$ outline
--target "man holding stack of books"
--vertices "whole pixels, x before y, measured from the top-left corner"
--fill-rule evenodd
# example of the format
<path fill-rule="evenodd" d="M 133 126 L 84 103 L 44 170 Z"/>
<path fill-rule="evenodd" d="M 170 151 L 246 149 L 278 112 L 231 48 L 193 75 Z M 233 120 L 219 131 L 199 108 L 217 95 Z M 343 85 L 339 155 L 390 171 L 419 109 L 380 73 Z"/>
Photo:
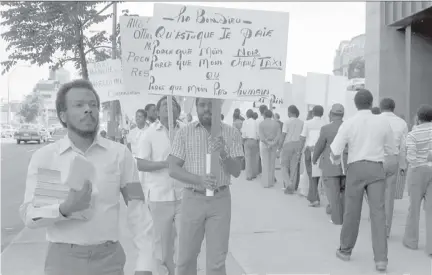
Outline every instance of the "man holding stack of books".
<path fill-rule="evenodd" d="M 115 275 L 123 274 L 126 257 L 119 240 L 119 229 L 120 193 L 127 203 L 132 200 L 144 200 L 144 195 L 139 181 L 138 172 L 134 158 L 126 146 L 98 136 L 100 102 L 99 97 L 90 82 L 83 80 L 75 80 L 62 86 L 57 94 L 56 107 L 59 120 L 69 133 L 63 139 L 39 149 L 33 155 L 28 168 L 25 196 L 24 201 L 20 208 L 20 215 L 28 228 L 46 228 L 49 245 L 45 265 L 45 275 Z"/>

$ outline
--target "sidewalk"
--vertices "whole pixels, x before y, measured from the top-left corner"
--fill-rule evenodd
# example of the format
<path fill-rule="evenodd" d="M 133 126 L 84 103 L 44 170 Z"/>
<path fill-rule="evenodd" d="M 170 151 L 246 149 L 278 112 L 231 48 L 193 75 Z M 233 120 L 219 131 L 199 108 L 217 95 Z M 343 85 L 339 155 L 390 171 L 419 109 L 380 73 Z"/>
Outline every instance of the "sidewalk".
<path fill-rule="evenodd" d="M 246 182 L 243 175 L 232 185 L 232 214 L 230 250 L 227 260 L 227 275 L 256 274 L 299 274 L 364 275 L 378 274 L 374 268 L 370 232 L 370 225 L 368 221 L 368 206 L 364 205 L 360 232 L 351 262 L 342 262 L 335 257 L 335 251 L 339 243 L 340 227 L 329 223 L 329 218 L 325 213 L 325 206 L 318 209 L 308 207 L 306 199 L 298 196 L 288 196 L 283 194 L 280 182 L 272 189 L 263 189 L 258 180 Z M 425 244 L 424 220 L 421 221 L 420 246 L 419 251 L 412 251 L 405 248 L 401 244 L 405 223 L 408 201 L 396 199 L 392 235 L 389 241 L 389 275 L 431 275 L 431 260 L 423 251 Z M 25 229 L 2 254 L 2 275 L 43 275 L 43 267 L 47 244 L 44 230 L 29 230 Z M 132 275 L 136 256 L 125 221 L 121 220 L 122 242 L 127 255 L 125 274 Z M 205 256 L 203 252 L 199 259 L 200 275 L 205 275 Z"/>

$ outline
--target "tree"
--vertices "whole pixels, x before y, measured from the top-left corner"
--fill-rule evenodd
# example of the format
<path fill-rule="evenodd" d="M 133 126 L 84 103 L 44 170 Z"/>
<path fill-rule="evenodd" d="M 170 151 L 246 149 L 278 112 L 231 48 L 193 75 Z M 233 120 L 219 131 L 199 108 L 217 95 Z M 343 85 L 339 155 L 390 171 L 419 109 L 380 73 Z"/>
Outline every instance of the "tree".
<path fill-rule="evenodd" d="M 76 68 L 81 74 L 84 79 L 88 79 L 87 61 L 101 61 L 110 58 L 112 49 L 110 35 L 104 30 L 87 37 L 83 33 L 93 25 L 103 22 L 113 15 L 101 15 L 113 4 L 105 2 L 85 2 L 41 1 L 39 2 L 1 2 L 2 10 L 0 14 L 3 19 L 0 25 L 7 26 L 9 30 L 1 34 L 2 38 L 8 43 L 6 50 L 11 52 L 6 61 L 0 62 L 4 68 L 2 74 L 6 73 L 19 61 L 25 61 L 39 65 L 49 64 L 53 70 L 61 67 L 68 62 L 73 62 Z M 101 3 L 108 3 L 101 9 L 97 11 L 97 6 Z"/>
<path fill-rule="evenodd" d="M 21 106 L 21 108 L 19 112 L 19 115 L 21 115 L 26 123 L 29 123 L 34 122 L 39 115 L 42 109 L 42 102 L 41 98 L 37 95 L 35 94 L 31 94 L 26 96 L 24 101 Z"/>

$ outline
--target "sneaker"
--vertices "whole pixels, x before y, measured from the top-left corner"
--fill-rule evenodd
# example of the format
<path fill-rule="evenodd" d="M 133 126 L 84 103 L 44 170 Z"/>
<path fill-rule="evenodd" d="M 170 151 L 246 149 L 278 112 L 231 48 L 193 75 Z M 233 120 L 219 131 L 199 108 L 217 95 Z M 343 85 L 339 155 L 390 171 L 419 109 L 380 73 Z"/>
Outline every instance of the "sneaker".
<path fill-rule="evenodd" d="M 340 259 L 344 261 L 348 261 L 350 260 L 350 256 L 352 255 L 343 252 L 339 249 L 337 249 L 336 254 L 336 256 Z"/>
<path fill-rule="evenodd" d="M 387 262 L 377 262 L 375 263 L 376 267 L 376 270 L 379 272 L 385 272 L 387 269 Z"/>

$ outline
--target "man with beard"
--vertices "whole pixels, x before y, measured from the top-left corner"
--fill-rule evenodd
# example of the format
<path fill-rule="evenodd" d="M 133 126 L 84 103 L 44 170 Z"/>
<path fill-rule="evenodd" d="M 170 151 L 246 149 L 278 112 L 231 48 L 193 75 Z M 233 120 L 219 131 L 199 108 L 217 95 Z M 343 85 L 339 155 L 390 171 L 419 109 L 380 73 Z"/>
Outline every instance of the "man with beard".
<path fill-rule="evenodd" d="M 153 256 L 156 261 L 157 269 L 159 275 L 174 275 L 174 251 L 178 251 L 178 247 L 173 236 L 178 234 L 180 218 L 180 209 L 182 190 L 182 184 L 171 178 L 169 175 L 167 158 L 171 150 L 171 145 L 172 141 L 169 135 L 169 126 L 167 96 L 164 96 L 158 101 L 156 109 L 159 116 L 159 121 L 152 127 L 148 129 L 145 136 L 141 142 L 137 162 L 139 170 L 146 172 L 146 188 L 153 224 Z M 182 109 L 173 96 L 173 111 L 173 121 L 176 122 Z M 178 122 L 171 128 L 174 133 L 180 128 Z"/>
<path fill-rule="evenodd" d="M 99 97 L 90 82 L 83 80 L 76 80 L 63 85 L 58 92 L 56 100 L 56 108 L 58 117 L 61 123 L 67 130 L 67 135 L 62 139 L 54 143 L 41 148 L 34 153 L 28 167 L 25 196 L 24 201 L 20 208 L 20 214 L 27 228 L 36 228 L 45 227 L 47 231 L 47 239 L 49 243 L 45 265 L 45 275 L 93 275 L 122 274 L 125 263 L 125 253 L 119 242 L 120 193 L 122 193 L 126 203 L 132 200 L 143 200 L 144 196 L 139 186 L 138 172 L 135 161 L 127 147 L 99 136 L 98 132 L 100 104 Z M 77 155 L 81 155 L 94 165 L 95 172 L 90 181 L 85 181 L 81 190 L 70 189 L 66 199 L 61 204 L 52 204 L 46 203 L 43 207 L 34 203 L 43 191 L 38 187 L 40 178 L 50 176 L 51 184 L 79 184 L 75 182 L 65 182 L 72 162 Z M 93 213 L 92 217 L 86 220 L 76 218 L 73 214 L 91 208 Z M 98 193 L 92 196 L 92 189 L 97 187 Z"/>
<path fill-rule="evenodd" d="M 174 140 L 169 160 L 170 176 L 184 183 L 184 188 L 182 200 L 179 239 L 179 252 L 176 270 L 176 275 L 197 275 L 197 261 L 204 235 L 206 235 L 206 275 L 226 275 L 225 261 L 228 250 L 231 214 L 231 198 L 229 186 L 231 182 L 231 176 L 238 177 L 241 171 L 241 163 L 243 156 L 242 140 L 240 132 L 232 126 L 222 123 L 212 127 L 220 127 L 220 136 L 211 137 L 212 117 L 212 99 L 202 98 L 196 98 L 196 108 L 199 121 L 190 124 L 178 131 Z M 220 181 L 213 174 L 206 174 L 206 154 L 216 152 L 220 155 Z M 215 196 L 206 196 L 206 189 L 213 190 Z"/>
<path fill-rule="evenodd" d="M 147 122 L 150 126 L 151 125 L 155 122 L 156 122 L 157 118 L 156 105 L 151 103 L 146 105 L 144 110 L 145 110 L 147 117 Z"/>

